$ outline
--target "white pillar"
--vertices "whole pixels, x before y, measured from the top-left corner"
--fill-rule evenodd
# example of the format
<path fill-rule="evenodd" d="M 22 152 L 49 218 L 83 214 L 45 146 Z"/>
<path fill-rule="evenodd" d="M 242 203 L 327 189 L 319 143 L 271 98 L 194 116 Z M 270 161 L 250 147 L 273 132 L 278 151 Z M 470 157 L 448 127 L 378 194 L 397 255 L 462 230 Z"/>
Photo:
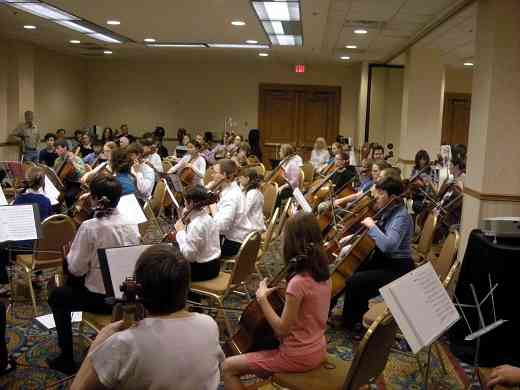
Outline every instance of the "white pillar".
<path fill-rule="evenodd" d="M 367 104 L 368 90 L 368 62 L 363 62 L 361 66 L 361 73 L 359 93 L 358 104 L 357 127 L 354 137 L 353 142 L 356 148 L 361 148 L 364 142 L 366 121 Z"/>

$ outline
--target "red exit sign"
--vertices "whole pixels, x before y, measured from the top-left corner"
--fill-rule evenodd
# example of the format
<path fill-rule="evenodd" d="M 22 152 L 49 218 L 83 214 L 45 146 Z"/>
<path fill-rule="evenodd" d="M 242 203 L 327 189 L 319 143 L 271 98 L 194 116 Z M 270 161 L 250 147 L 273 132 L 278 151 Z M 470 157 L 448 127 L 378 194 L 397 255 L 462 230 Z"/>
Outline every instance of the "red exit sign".
<path fill-rule="evenodd" d="M 298 65 L 295 65 L 294 69 L 295 73 L 304 73 L 305 71 L 305 65 L 301 64 L 296 64 Z"/>

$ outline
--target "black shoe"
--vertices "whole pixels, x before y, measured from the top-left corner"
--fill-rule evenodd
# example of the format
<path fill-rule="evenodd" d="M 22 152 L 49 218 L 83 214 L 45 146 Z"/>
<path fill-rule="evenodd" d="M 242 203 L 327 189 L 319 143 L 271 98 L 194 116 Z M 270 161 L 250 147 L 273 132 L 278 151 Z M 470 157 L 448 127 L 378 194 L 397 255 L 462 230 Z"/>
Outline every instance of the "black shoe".
<path fill-rule="evenodd" d="M 78 370 L 76 364 L 72 358 L 68 358 L 63 356 L 64 355 L 60 355 L 53 359 L 47 359 L 47 362 L 50 368 L 54 370 L 59 371 L 68 375 L 75 374 Z"/>

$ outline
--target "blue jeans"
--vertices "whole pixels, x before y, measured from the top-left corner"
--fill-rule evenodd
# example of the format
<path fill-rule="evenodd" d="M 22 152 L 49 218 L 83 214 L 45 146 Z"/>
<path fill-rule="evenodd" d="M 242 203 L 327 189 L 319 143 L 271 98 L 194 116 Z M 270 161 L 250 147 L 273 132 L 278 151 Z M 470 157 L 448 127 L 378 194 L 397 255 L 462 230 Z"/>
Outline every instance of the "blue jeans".
<path fill-rule="evenodd" d="M 37 163 L 38 161 L 38 150 L 34 149 L 26 149 L 24 152 L 23 157 L 24 161 L 31 161 Z"/>

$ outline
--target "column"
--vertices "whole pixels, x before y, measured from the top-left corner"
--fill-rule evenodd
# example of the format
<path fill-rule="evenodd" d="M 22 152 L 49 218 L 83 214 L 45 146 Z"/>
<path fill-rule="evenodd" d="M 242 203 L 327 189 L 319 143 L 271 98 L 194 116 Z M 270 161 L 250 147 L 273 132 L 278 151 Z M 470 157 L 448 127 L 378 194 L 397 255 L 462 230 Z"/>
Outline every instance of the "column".
<path fill-rule="evenodd" d="M 6 42 L 0 41 L 0 143 L 5 142 L 8 133 L 7 126 L 7 101 L 8 79 L 7 75 L 8 69 L 8 47 Z"/>
<path fill-rule="evenodd" d="M 465 182 L 461 232 L 462 236 L 462 245 L 458 257 L 463 258 L 466 241 L 471 230 L 477 227 L 482 219 L 487 217 L 520 216 L 520 154 L 518 148 L 520 144 L 520 46 L 518 42 L 520 27 L 518 20 L 520 13 L 520 2 L 516 0 L 480 0 L 478 6 L 475 66 L 473 79 L 472 103 L 468 147 L 467 176 Z"/>
<path fill-rule="evenodd" d="M 440 49 L 412 48 L 406 53 L 401 122 L 401 132 L 399 152 L 399 160 L 405 168 L 411 168 L 416 152 L 421 149 L 426 149 L 432 158 L 439 152 L 442 129 L 442 118 L 444 98 L 445 78 L 445 71 L 441 56 Z M 409 169 L 405 169 L 405 175 Z"/>
<path fill-rule="evenodd" d="M 364 61 L 361 65 L 361 72 L 359 93 L 358 102 L 357 129 L 354 135 L 353 143 L 355 147 L 360 149 L 364 143 L 366 120 L 367 105 L 368 91 L 368 63 Z"/>

